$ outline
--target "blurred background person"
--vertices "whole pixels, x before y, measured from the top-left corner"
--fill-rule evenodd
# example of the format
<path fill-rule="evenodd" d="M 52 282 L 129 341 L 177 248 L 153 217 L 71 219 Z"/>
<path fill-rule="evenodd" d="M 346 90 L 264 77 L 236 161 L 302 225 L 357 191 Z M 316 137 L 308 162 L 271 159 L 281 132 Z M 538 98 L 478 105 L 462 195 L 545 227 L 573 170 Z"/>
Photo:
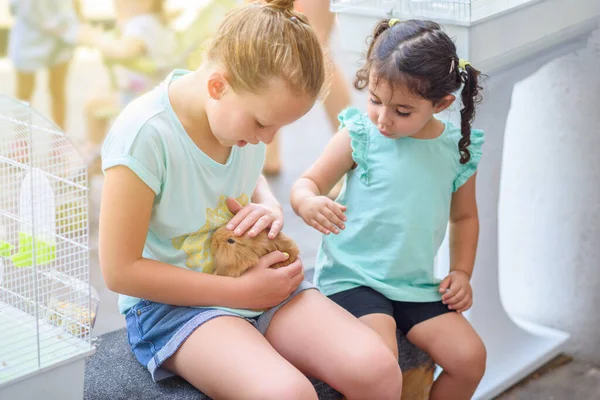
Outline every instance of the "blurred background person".
<path fill-rule="evenodd" d="M 116 30 L 112 32 L 89 30 L 83 32 L 79 39 L 81 43 L 98 49 L 104 58 L 110 65 L 111 75 L 114 79 L 110 92 L 93 96 L 86 104 L 85 113 L 87 136 L 79 151 L 90 166 L 99 159 L 101 146 L 108 128 L 109 121 L 132 100 L 151 89 L 166 76 L 165 68 L 176 58 L 177 44 L 174 30 L 169 25 L 170 19 L 165 10 L 164 0 L 113 0 L 116 20 Z M 134 62 L 143 56 L 154 66 L 148 71 L 130 66 L 127 62 Z"/>
<path fill-rule="evenodd" d="M 16 74 L 16 98 L 30 103 L 35 89 L 36 72 L 47 68 L 49 75 L 48 83 L 51 100 L 51 114 L 54 123 L 64 130 L 66 118 L 66 106 L 65 85 L 69 66 L 78 34 L 78 28 L 82 19 L 79 0 L 10 0 L 9 6 L 14 21 L 9 35 L 8 54 L 13 63 Z"/>

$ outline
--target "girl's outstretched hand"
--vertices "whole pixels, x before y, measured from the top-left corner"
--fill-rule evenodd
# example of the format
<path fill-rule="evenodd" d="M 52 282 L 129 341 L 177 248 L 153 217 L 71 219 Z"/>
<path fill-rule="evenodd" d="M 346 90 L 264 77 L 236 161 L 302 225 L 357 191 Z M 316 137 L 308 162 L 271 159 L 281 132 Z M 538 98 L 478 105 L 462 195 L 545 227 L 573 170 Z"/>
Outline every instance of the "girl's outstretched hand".
<path fill-rule="evenodd" d="M 325 196 L 314 196 L 304 200 L 298 210 L 299 216 L 308 224 L 322 233 L 327 235 L 332 232 L 337 234 L 346 227 L 344 223 L 347 219 L 344 213 L 347 208 Z"/>
<path fill-rule="evenodd" d="M 465 272 L 458 270 L 452 270 L 449 274 L 440 284 L 439 292 L 443 293 L 442 298 L 442 302 L 447 305 L 449 309 L 462 313 L 468 310 L 472 305 L 472 288 L 470 284 L 470 278 Z"/>
<path fill-rule="evenodd" d="M 276 237 L 283 227 L 283 212 L 280 206 L 267 206 L 262 204 L 250 203 L 244 207 L 233 198 L 227 198 L 227 205 L 230 211 L 236 215 L 227 223 L 227 229 L 232 230 L 236 236 L 240 236 L 250 229 L 248 233 L 249 237 L 254 237 L 266 228 L 270 228 L 268 237 L 272 239 Z"/>

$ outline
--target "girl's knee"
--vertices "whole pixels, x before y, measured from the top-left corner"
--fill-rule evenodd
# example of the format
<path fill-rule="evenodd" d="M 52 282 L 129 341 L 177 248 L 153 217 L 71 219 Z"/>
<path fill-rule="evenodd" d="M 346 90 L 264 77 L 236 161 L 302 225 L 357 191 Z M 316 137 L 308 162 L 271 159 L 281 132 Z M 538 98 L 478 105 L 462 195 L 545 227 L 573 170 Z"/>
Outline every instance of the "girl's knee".
<path fill-rule="evenodd" d="M 370 398 L 385 399 L 399 399 L 402 392 L 402 374 L 397 360 L 389 349 L 385 345 L 381 345 L 365 346 L 361 346 L 361 350 L 352 361 L 350 373 L 346 378 L 344 393 L 348 399 L 366 399 Z"/>
<path fill-rule="evenodd" d="M 266 400 L 278 400 L 282 399 L 299 400 L 319 400 L 315 388 L 309 380 L 301 374 L 283 377 L 279 376 L 275 379 L 270 380 L 267 376 L 264 381 L 256 382 L 256 387 L 250 388 L 246 391 L 247 399 Z"/>
<path fill-rule="evenodd" d="M 465 343 L 457 348 L 457 352 L 454 354 L 453 359 L 447 369 L 450 374 L 461 376 L 467 381 L 474 383 L 480 382 L 485 372 L 486 367 L 487 355 L 486 349 L 482 341 L 480 339 L 467 343 Z"/>
<path fill-rule="evenodd" d="M 381 354 L 375 361 L 379 367 L 374 369 L 374 373 L 370 377 L 369 386 L 372 388 L 369 390 L 375 390 L 375 393 L 380 393 L 376 398 L 387 399 L 399 399 L 402 392 L 403 378 L 401 369 L 398 362 L 398 358 L 391 355 L 391 352 L 389 356 Z"/>
<path fill-rule="evenodd" d="M 472 350 L 471 348 L 470 360 L 473 366 L 473 380 L 478 382 L 482 379 L 485 372 L 487 360 L 487 352 L 485 346 L 481 340 L 474 344 Z"/>

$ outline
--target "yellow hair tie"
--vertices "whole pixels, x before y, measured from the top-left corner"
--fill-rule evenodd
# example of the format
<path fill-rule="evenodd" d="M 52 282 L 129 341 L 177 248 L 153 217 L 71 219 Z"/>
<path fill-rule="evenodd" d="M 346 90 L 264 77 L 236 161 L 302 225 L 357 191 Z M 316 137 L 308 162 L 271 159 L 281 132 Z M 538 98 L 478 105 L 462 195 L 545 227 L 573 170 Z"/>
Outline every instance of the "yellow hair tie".
<path fill-rule="evenodd" d="M 471 66 L 471 63 L 466 60 L 462 59 L 460 59 L 459 62 L 459 69 L 465 70 L 467 66 Z"/>
<path fill-rule="evenodd" d="M 395 18 L 393 18 L 389 20 L 389 27 L 393 27 L 396 24 L 400 22 L 400 20 Z"/>

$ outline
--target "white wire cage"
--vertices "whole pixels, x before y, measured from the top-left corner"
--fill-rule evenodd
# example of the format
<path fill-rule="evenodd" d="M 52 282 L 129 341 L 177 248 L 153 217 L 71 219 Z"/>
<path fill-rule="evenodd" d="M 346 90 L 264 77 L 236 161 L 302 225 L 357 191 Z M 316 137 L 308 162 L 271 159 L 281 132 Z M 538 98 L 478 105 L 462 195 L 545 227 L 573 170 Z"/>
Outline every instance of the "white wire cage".
<path fill-rule="evenodd" d="M 331 0 L 331 10 L 337 12 L 353 12 L 358 14 L 385 17 L 429 19 L 445 23 L 452 23 L 462 25 L 468 25 L 505 11 L 537 0 Z"/>
<path fill-rule="evenodd" d="M 27 104 L 5 96 L 0 96 L 0 399 L 9 386 L 75 360 L 81 360 L 93 353 L 94 347 L 91 341 L 91 330 L 94 324 L 99 298 L 89 282 L 88 203 L 87 172 L 84 162 L 66 136 L 52 123 L 36 112 Z"/>

